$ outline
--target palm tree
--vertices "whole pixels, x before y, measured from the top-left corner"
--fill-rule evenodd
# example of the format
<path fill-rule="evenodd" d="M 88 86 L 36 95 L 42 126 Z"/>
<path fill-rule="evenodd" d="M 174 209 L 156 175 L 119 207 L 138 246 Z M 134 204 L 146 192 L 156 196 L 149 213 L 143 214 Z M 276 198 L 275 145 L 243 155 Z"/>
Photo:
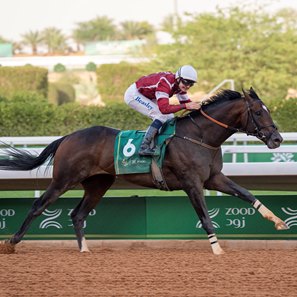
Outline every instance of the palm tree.
<path fill-rule="evenodd" d="M 134 39 L 142 39 L 155 31 L 152 25 L 145 21 L 139 22 L 130 21 L 126 21 L 121 23 L 122 31 L 122 38 L 125 39 L 129 40 Z"/>
<path fill-rule="evenodd" d="M 76 36 L 76 40 L 79 40 L 80 44 L 82 42 L 90 42 L 95 41 L 110 40 L 114 39 L 114 38 L 116 34 L 116 26 L 114 25 L 112 20 L 105 16 L 101 17 L 97 17 L 89 21 L 85 22 L 81 22 L 77 24 L 78 27 L 74 30 L 72 36 Z"/>
<path fill-rule="evenodd" d="M 67 45 L 66 41 L 67 39 L 63 33 L 62 34 L 61 30 L 54 27 L 48 27 L 42 31 L 43 41 L 46 46 L 47 46 L 49 54 L 53 54 L 61 52 L 63 53 L 67 49 Z"/>
<path fill-rule="evenodd" d="M 71 36 L 74 41 L 75 41 L 76 45 L 76 50 L 78 53 L 81 49 L 81 44 L 82 44 L 84 40 L 84 36 L 83 31 L 78 28 L 74 29 Z"/>
<path fill-rule="evenodd" d="M 43 39 L 43 38 L 41 34 L 39 31 L 34 31 L 30 30 L 30 31 L 22 35 L 22 43 L 25 45 L 29 45 L 31 48 L 33 56 L 34 55 L 38 54 L 37 53 L 38 44 L 39 45 L 42 43 Z"/>

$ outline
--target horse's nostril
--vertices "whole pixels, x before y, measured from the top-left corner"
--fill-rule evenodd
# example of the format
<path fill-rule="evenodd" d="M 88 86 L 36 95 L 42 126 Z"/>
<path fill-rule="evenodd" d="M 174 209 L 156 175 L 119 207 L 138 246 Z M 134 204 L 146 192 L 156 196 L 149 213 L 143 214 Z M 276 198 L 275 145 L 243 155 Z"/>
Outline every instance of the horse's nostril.
<path fill-rule="evenodd" d="M 283 139 L 281 138 L 276 138 L 275 137 L 274 142 L 281 143 L 282 143 Z"/>
<path fill-rule="evenodd" d="M 279 144 L 283 142 L 283 139 L 281 135 L 276 131 L 276 132 L 272 134 L 271 139 L 273 142 L 278 143 L 279 143 Z"/>

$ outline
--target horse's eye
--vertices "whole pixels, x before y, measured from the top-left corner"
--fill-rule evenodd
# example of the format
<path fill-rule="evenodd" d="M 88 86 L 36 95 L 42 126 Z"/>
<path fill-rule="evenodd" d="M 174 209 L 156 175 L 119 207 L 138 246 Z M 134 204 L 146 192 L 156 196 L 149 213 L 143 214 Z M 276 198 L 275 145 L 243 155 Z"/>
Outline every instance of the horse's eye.
<path fill-rule="evenodd" d="M 260 111 L 256 111 L 255 113 L 257 116 L 261 116 L 262 112 L 261 109 Z"/>

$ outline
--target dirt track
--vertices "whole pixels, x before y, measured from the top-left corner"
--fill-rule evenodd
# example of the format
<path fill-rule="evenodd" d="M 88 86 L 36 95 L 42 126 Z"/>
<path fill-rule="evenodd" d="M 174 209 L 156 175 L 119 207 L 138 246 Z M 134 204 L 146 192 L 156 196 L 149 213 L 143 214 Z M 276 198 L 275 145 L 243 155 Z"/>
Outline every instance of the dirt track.
<path fill-rule="evenodd" d="M 221 256 L 213 256 L 209 249 L 187 249 L 132 247 L 123 249 L 99 248 L 93 247 L 91 254 L 79 253 L 75 247 L 41 247 L 29 245 L 20 245 L 17 249 L 15 254 L 1 255 L 0 282 L 1 287 L 0 296 L 108 296 L 218 296 L 222 297 L 227 296 L 255 296 L 259 297 L 266 296 L 297 296 L 297 250 L 236 250 L 226 249 L 226 254 Z"/>

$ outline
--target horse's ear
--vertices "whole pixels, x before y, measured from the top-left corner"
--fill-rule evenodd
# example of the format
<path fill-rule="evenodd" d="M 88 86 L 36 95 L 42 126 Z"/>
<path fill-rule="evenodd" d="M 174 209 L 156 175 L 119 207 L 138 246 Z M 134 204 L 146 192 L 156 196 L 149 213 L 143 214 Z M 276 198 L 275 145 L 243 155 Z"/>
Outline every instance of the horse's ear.
<path fill-rule="evenodd" d="M 252 98 L 256 99 L 260 99 L 259 98 L 257 94 L 253 88 L 251 87 L 250 86 L 249 94 L 250 94 Z"/>

